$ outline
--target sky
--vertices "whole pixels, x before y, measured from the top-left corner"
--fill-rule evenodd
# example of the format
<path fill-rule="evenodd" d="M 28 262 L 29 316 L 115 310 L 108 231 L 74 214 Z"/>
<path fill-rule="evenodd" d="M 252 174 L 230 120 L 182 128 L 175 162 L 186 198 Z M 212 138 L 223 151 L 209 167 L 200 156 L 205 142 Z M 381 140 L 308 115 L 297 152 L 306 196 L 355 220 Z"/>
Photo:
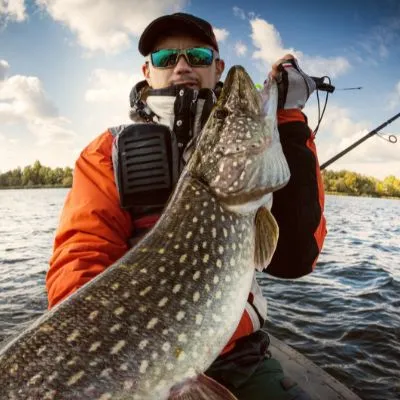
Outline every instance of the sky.
<path fill-rule="evenodd" d="M 316 137 L 319 161 L 323 163 L 400 111 L 400 2 L 396 0 L 352 0 L 320 1 L 222 0 L 112 0 L 0 0 L 0 172 L 32 164 L 35 160 L 52 167 L 74 166 L 75 161 L 85 146 L 109 127 L 129 122 L 129 93 L 132 86 L 142 78 L 141 67 L 143 60 L 137 49 L 139 36 L 148 23 L 160 15 L 180 11 L 191 13 L 208 20 L 212 25 L 220 44 L 220 54 L 226 64 L 226 72 L 231 65 L 240 64 L 247 69 L 255 83 L 262 83 L 275 60 L 290 52 L 296 56 L 302 69 L 311 76 L 329 76 L 336 89 L 329 97 L 326 111 Z M 332 170 L 346 169 L 380 179 L 390 175 L 400 178 L 400 118 L 381 131 L 383 137 L 375 135 L 330 166 Z M 304 110 L 312 130 L 317 126 L 318 112 L 317 94 L 313 93 Z M 398 135 L 398 143 L 393 144 L 385 140 L 390 135 Z M 322 106 L 326 95 L 320 92 Z M 355 90 L 342 90 L 354 87 L 363 87 Z"/>

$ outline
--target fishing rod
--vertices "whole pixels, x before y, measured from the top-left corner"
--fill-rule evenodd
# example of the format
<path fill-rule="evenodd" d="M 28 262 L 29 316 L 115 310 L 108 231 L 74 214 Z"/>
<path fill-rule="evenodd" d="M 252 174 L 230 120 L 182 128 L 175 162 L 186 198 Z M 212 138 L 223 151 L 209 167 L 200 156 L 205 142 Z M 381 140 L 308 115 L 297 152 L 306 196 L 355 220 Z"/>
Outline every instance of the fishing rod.
<path fill-rule="evenodd" d="M 324 163 L 320 166 L 320 170 L 324 170 L 328 166 L 338 159 L 340 158 L 365 141 L 376 134 L 382 129 L 400 117 L 400 112 L 391 118 L 387 120 L 383 123 L 358 140 L 336 155 Z M 397 139 L 394 135 L 390 135 L 388 140 L 392 143 L 396 143 Z"/>
<path fill-rule="evenodd" d="M 347 90 L 345 91 L 352 90 L 360 90 L 364 88 L 361 86 L 356 87 L 340 88 L 335 88 L 335 86 L 331 85 L 331 81 L 329 77 L 328 76 L 320 77 L 315 77 L 311 76 L 311 78 L 315 81 L 317 90 L 325 91 L 329 93 L 333 93 L 336 90 Z M 328 81 L 328 83 L 323 82 L 326 78 Z"/>
<path fill-rule="evenodd" d="M 338 88 L 335 90 L 341 90 L 345 91 L 352 90 L 360 90 L 364 88 L 361 86 L 358 87 L 342 88 Z"/>
<path fill-rule="evenodd" d="M 333 93 L 336 88 L 332 85 L 329 77 L 325 76 L 320 78 L 316 77 L 311 77 L 316 84 L 317 89 L 318 109 L 318 123 L 314 133 L 316 133 L 318 129 L 326 108 L 328 98 L 328 94 Z M 379 135 L 379 131 L 400 117 L 400 112 L 394 116 L 383 123 L 371 131 L 363 137 L 355 142 L 339 153 L 324 163 L 320 166 L 320 170 L 324 170 L 328 166 L 340 158 L 365 141 L 369 138 L 377 134 Z M 324 108 L 321 115 L 320 112 L 320 102 L 318 94 L 318 90 L 327 92 Z M 397 143 L 397 138 L 393 135 L 389 135 L 389 139 L 383 138 L 391 143 Z M 363 88 L 361 87 L 355 87 L 336 89 L 337 90 L 360 90 Z M 327 78 L 328 83 L 324 82 Z"/>
<path fill-rule="evenodd" d="M 360 90 L 364 87 L 361 86 L 357 87 L 343 88 L 337 89 L 331 84 L 331 80 L 329 76 L 318 77 L 310 76 L 316 84 L 318 104 L 318 121 L 317 126 L 314 131 L 314 135 L 317 132 L 325 112 L 327 104 L 328 99 L 328 95 L 333 93 L 335 90 Z M 394 116 L 383 123 L 371 131 L 363 137 L 352 144 L 342 151 L 321 165 L 320 168 L 321 171 L 334 162 L 371 137 L 379 133 L 379 131 L 400 117 L 400 112 Z M 320 101 L 318 91 L 326 92 L 325 103 L 321 114 L 320 105 Z M 391 143 L 397 143 L 397 138 L 393 135 L 389 135 L 388 139 L 383 138 Z"/>

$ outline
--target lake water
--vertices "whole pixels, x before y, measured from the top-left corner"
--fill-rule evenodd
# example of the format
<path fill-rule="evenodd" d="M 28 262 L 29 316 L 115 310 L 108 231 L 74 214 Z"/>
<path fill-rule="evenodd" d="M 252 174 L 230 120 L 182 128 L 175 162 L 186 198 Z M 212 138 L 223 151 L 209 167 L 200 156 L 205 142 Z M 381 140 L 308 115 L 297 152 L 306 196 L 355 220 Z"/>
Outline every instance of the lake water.
<path fill-rule="evenodd" d="M 327 196 L 326 212 L 329 232 L 315 272 L 309 276 L 297 280 L 283 281 L 260 274 L 259 279 L 265 295 L 269 300 L 269 321 L 267 326 L 270 332 L 302 353 L 350 388 L 365 400 L 385 400 L 400 399 L 400 201 L 396 200 Z M 54 234 L 67 189 L 41 189 L 37 190 L 0 190 L 0 342 L 13 335 L 45 311 L 47 303 L 44 281 L 52 248 Z"/>

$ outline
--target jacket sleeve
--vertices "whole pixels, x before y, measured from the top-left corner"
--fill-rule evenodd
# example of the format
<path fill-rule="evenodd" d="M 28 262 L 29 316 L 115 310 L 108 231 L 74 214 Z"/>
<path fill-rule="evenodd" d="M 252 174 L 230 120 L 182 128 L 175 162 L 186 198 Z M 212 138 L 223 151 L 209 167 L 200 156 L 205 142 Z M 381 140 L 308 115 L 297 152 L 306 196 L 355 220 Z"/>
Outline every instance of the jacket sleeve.
<path fill-rule="evenodd" d="M 131 233 L 132 225 L 130 215 L 120 208 L 118 195 L 114 179 L 111 155 L 113 136 L 107 131 L 101 135 L 86 147 L 77 160 L 74 171 L 72 188 L 67 196 L 56 233 L 54 244 L 53 254 L 50 260 L 50 266 L 46 278 L 49 309 L 82 286 L 117 260 L 128 250 L 128 241 Z"/>
<path fill-rule="evenodd" d="M 278 125 L 282 147 L 290 168 L 291 176 L 289 183 L 282 189 L 274 193 L 273 200 L 272 212 L 279 226 L 279 237 L 276 251 L 266 272 L 276 277 L 293 279 L 308 274 L 314 270 L 320 252 L 327 232 L 324 214 L 324 188 L 314 141 L 314 136 L 308 127 L 306 117 L 299 109 L 278 110 Z"/>

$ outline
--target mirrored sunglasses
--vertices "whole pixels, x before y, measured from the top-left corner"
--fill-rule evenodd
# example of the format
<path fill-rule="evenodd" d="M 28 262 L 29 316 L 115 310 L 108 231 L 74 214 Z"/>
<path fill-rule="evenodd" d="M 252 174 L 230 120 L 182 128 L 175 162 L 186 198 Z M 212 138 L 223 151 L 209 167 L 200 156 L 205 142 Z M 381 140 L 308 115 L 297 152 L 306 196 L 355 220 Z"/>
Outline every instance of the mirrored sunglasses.
<path fill-rule="evenodd" d="M 173 68 L 177 63 L 180 55 L 183 55 L 190 66 L 195 67 L 207 67 L 211 65 L 213 61 L 214 57 L 214 52 L 212 49 L 203 47 L 192 47 L 194 48 L 180 49 L 162 49 L 151 53 L 150 58 L 152 65 L 156 68 Z"/>

